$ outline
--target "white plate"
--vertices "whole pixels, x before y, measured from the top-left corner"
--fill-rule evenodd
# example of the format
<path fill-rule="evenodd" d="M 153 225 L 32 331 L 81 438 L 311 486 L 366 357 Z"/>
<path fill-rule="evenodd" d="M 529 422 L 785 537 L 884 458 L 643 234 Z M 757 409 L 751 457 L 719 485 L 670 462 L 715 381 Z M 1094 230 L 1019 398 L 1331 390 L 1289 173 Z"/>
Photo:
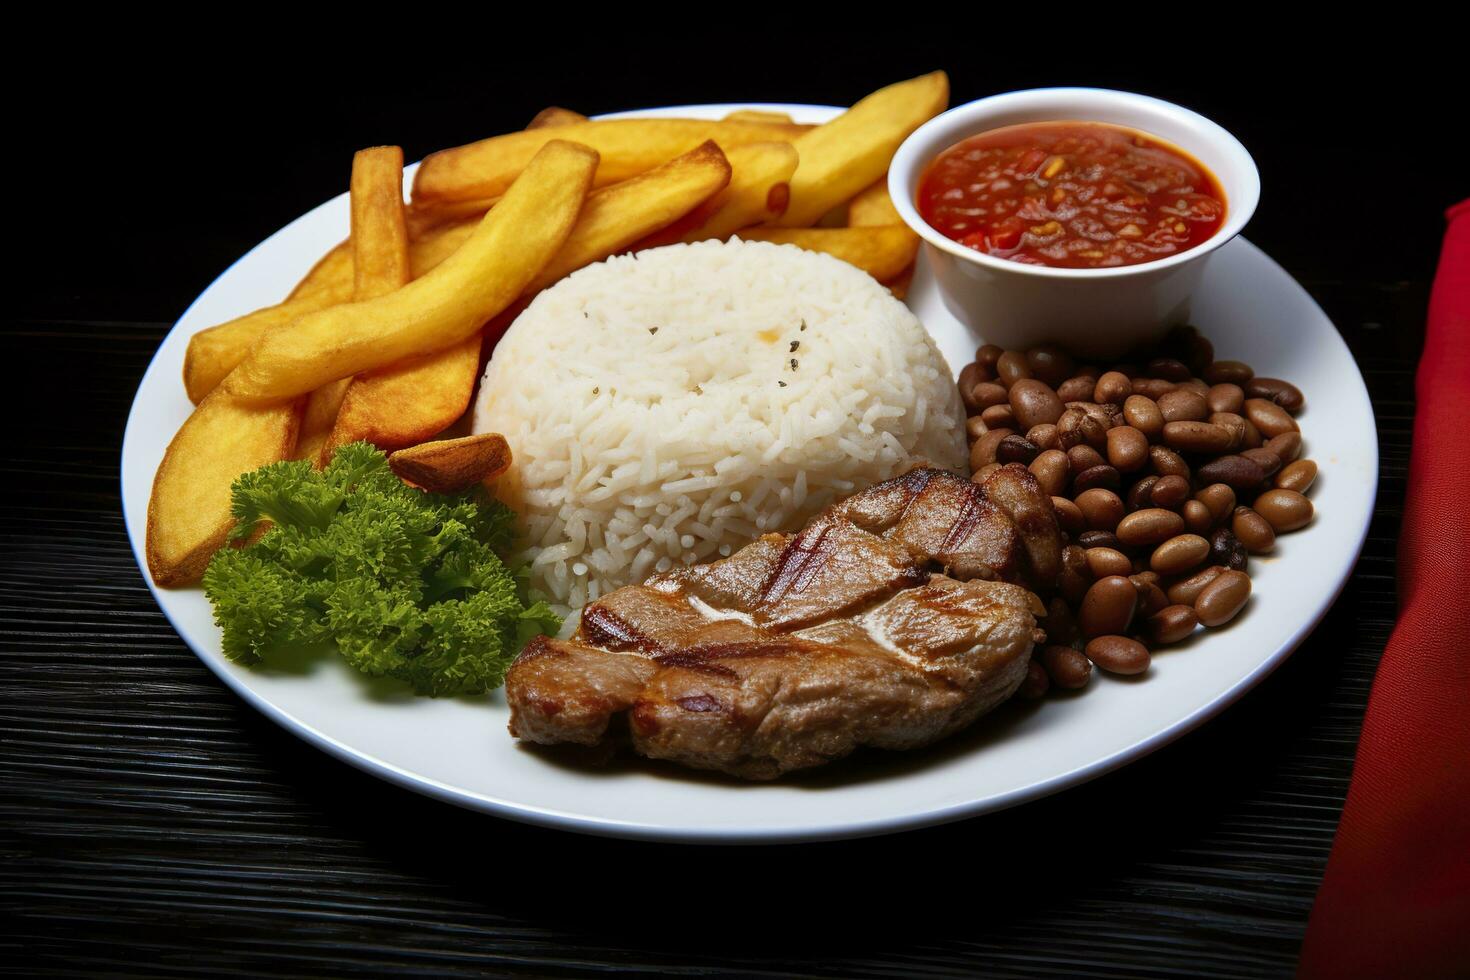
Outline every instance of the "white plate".
<path fill-rule="evenodd" d="M 1194 321 L 1214 341 L 1219 357 L 1245 359 L 1265 374 L 1293 379 L 1309 397 L 1301 422 L 1309 454 L 1322 468 L 1312 495 L 1319 515 L 1307 529 L 1282 537 L 1275 557 L 1251 560 L 1255 597 L 1234 624 L 1159 654 L 1141 679 L 1097 678 L 1079 694 L 1048 698 L 1035 707 L 1008 706 L 981 721 L 974 730 L 926 751 L 890 756 L 869 755 L 802 779 L 750 785 L 634 762 L 586 771 L 517 745 L 506 732 L 507 709 L 501 696 L 438 701 L 371 686 L 334 660 L 303 677 L 235 666 L 223 657 L 208 603 L 199 589 L 153 590 L 158 602 L 191 649 L 241 697 L 287 729 L 347 762 L 410 789 L 502 817 L 590 833 L 674 841 L 768 842 L 861 836 L 956 820 L 1030 800 L 1098 776 L 1166 744 L 1223 709 L 1277 666 L 1325 614 L 1355 562 L 1371 514 L 1377 479 L 1377 444 L 1368 395 L 1349 351 L 1324 313 L 1278 265 L 1242 239 L 1213 255 L 1195 304 Z M 180 379 L 184 352 L 191 333 L 282 298 L 317 258 L 348 233 L 348 201 L 345 193 L 294 221 L 249 252 L 202 293 L 166 338 L 140 384 L 126 430 L 122 463 L 123 505 L 132 545 L 141 557 L 152 477 L 169 440 L 191 410 Z M 919 265 L 909 300 L 956 370 L 980 342 L 944 310 L 925 266 Z M 735 105 L 659 109 L 656 114 L 719 117 Z M 837 110 L 807 106 L 769 106 L 819 122 Z"/>

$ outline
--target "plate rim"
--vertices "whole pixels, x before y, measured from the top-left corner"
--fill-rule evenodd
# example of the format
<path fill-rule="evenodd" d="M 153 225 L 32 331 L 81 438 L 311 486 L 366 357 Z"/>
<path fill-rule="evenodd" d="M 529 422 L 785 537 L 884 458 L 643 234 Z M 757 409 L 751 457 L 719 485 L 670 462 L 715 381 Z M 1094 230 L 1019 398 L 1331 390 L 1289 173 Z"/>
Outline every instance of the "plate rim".
<path fill-rule="evenodd" d="M 249 248 L 200 291 L 163 336 L 140 379 L 128 412 L 119 458 L 119 502 L 133 558 L 157 606 L 184 645 L 236 695 L 275 724 L 332 757 L 394 785 L 466 809 L 535 826 L 611 838 L 689 844 L 756 845 L 856 839 L 931 827 L 1003 810 L 1083 784 L 1136 761 L 1183 737 L 1230 707 L 1278 668 L 1318 626 L 1342 593 L 1358 563 L 1375 512 L 1381 463 L 1376 425 L 1370 433 L 1371 477 L 1367 506 L 1352 549 L 1352 559 L 1328 596 L 1298 625 L 1282 645 L 1238 681 L 1189 714 L 1139 740 L 1100 759 L 997 794 L 913 812 L 824 825 L 794 824 L 739 829 L 679 827 L 581 814 L 476 793 L 406 769 L 336 739 L 252 690 L 213 656 L 207 656 L 180 629 L 146 567 L 142 531 L 128 517 L 126 463 L 135 435 L 140 397 L 158 366 L 160 355 L 168 340 L 210 291 L 250 257 L 342 197 L 344 192 L 306 211 Z M 609 112 L 592 118 L 667 116 L 685 112 L 715 113 L 747 108 L 832 116 L 842 108 L 805 103 L 749 103 L 690 104 Z M 1295 288 L 1332 328 L 1332 339 L 1346 353 L 1371 418 L 1374 407 L 1362 373 L 1339 330 L 1314 297 L 1280 263 L 1241 235 L 1221 249 L 1249 250 Z M 406 180 L 419 167 L 417 162 L 405 167 Z"/>

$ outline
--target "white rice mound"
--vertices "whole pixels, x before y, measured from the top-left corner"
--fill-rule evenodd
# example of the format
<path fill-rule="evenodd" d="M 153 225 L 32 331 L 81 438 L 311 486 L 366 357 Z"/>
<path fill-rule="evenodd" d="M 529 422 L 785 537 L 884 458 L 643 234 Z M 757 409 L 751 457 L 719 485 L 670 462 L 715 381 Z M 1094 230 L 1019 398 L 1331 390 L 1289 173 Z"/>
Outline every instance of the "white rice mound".
<path fill-rule="evenodd" d="M 474 431 L 504 433 L 515 461 L 495 490 L 523 519 L 522 557 L 530 562 L 533 586 L 568 610 L 669 567 L 726 557 L 766 531 L 793 531 L 834 500 L 900 474 L 918 460 L 964 473 L 967 460 L 963 410 L 949 366 L 918 319 L 882 285 L 848 263 L 791 245 L 712 241 L 623 255 L 582 269 L 539 295 L 501 339 L 486 370 L 475 411 Z"/>

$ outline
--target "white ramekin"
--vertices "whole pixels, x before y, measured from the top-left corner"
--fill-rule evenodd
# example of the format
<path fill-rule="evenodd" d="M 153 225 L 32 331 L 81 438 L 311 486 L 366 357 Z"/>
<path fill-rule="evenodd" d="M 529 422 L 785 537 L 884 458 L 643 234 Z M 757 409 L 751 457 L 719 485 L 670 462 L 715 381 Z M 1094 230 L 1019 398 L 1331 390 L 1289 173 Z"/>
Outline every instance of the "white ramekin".
<path fill-rule="evenodd" d="M 1250 154 L 1229 132 L 1199 114 L 1158 99 L 1125 92 L 1090 88 L 1049 88 L 1006 93 L 956 107 L 932 119 L 905 139 L 891 162 L 888 179 L 891 196 L 905 222 L 921 236 L 945 305 L 984 342 L 1015 349 L 1053 342 L 1086 357 L 1112 357 L 1161 338 L 1168 328 L 1188 319 L 1190 296 L 1200 281 L 1207 256 L 1240 233 L 1257 206 L 1260 191 L 1259 174 Z M 985 131 L 1022 123 L 1065 120 L 1110 123 L 1139 130 L 1179 147 L 1205 165 L 1218 180 L 1227 200 L 1225 222 L 1214 236 L 1197 247 L 1153 262 L 1103 269 L 1063 269 L 1018 263 L 977 252 L 940 234 L 923 220 L 914 204 L 918 180 L 936 155 L 960 140 Z"/>

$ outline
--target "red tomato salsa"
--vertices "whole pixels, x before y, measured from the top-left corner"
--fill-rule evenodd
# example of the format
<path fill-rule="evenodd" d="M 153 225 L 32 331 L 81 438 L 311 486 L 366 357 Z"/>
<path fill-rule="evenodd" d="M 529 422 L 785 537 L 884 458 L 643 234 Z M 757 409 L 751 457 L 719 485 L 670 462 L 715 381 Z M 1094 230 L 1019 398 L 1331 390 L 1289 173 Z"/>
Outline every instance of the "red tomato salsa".
<path fill-rule="evenodd" d="M 942 152 L 925 171 L 918 186 L 917 207 L 924 219 L 943 235 L 977 251 L 1018 262 L 1065 268 L 1106 268 L 1154 261 L 1195 247 L 1219 231 L 1226 212 L 1224 193 L 1205 167 L 1161 141 L 1140 132 L 1106 124 L 1078 122 L 1047 122 L 1006 127 L 969 137 Z"/>

